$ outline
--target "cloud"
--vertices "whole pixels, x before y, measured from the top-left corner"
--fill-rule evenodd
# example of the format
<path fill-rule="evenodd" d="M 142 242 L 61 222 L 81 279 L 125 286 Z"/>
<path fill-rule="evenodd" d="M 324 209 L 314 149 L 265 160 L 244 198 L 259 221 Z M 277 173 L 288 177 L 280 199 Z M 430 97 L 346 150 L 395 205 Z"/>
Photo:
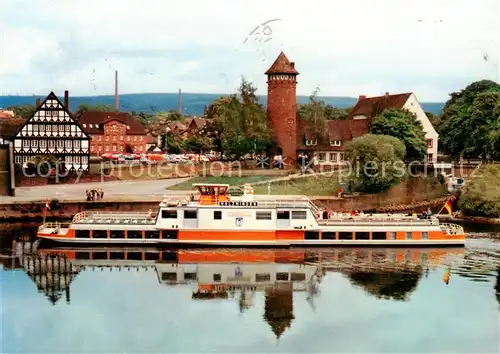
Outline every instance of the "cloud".
<path fill-rule="evenodd" d="M 67 89 L 74 95 L 109 94 L 113 92 L 113 71 L 119 70 L 121 92 L 175 92 L 179 87 L 185 92 L 232 92 L 243 75 L 256 84 L 260 93 L 265 93 L 266 87 L 264 73 L 282 49 L 300 72 L 298 94 L 309 94 L 316 87 L 321 87 L 321 95 L 354 96 L 361 94 L 373 95 L 385 92 L 414 91 L 421 101 L 445 100 L 449 92 L 457 91 L 472 81 L 485 78 L 499 80 L 498 23 L 495 18 L 500 6 L 498 0 L 448 0 L 438 1 L 422 0 L 411 5 L 395 0 L 379 2 L 364 0 L 343 1 L 297 0 L 256 1 L 244 3 L 226 0 L 169 2 L 156 0 L 110 0 L 41 1 L 3 1 L 0 16 L 0 94 L 46 94 L 49 90 L 60 91 Z M 262 23 L 271 19 L 280 19 L 271 23 L 264 36 Z M 257 27 L 263 41 L 256 40 L 256 35 L 248 35 Z"/>

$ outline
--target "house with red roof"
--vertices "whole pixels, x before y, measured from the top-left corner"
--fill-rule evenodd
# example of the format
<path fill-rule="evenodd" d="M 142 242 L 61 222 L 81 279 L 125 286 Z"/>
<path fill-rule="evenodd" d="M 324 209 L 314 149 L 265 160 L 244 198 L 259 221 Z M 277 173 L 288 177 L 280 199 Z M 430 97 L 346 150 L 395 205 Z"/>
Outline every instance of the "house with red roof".
<path fill-rule="evenodd" d="M 145 153 L 151 141 L 144 127 L 139 120 L 133 117 L 128 112 L 96 112 L 86 111 L 78 115 L 78 122 L 83 129 L 85 133 L 91 136 L 90 151 L 91 155 L 101 155 L 105 153 Z"/>
<path fill-rule="evenodd" d="M 427 158 L 428 162 L 437 163 L 438 143 L 438 134 L 420 104 L 415 94 L 411 93 L 393 94 L 386 93 L 385 95 L 373 97 L 360 96 L 357 103 L 350 114 L 350 119 L 357 121 L 367 121 L 369 125 L 372 119 L 384 111 L 388 109 L 405 110 L 415 114 L 416 118 L 421 122 L 426 136 L 427 144 Z"/>

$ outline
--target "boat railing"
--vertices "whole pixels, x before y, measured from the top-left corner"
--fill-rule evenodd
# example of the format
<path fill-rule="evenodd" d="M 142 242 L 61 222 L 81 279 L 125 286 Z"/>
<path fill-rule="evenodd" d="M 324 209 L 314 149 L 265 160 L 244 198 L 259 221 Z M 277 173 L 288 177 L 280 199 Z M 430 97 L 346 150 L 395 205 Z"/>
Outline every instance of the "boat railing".
<path fill-rule="evenodd" d="M 52 222 L 47 222 L 49 223 L 45 223 L 39 226 L 38 230 L 41 231 L 41 230 L 54 229 L 56 230 L 61 229 L 66 229 L 70 227 L 70 224 L 66 223 Z"/>
<path fill-rule="evenodd" d="M 439 221 L 435 218 L 427 219 L 417 219 L 413 217 L 409 217 L 385 216 L 353 216 L 351 217 L 333 217 L 329 219 L 318 219 L 319 226 L 320 225 L 326 226 L 331 225 L 346 225 L 344 226 L 353 225 L 365 225 L 372 226 L 370 225 L 385 226 L 407 226 L 411 225 L 428 226 L 439 225 Z"/>
<path fill-rule="evenodd" d="M 464 230 L 462 226 L 457 224 L 449 223 L 442 223 L 440 225 L 443 230 L 444 231 L 448 234 L 454 235 L 457 234 L 461 235 L 464 234 Z"/>
<path fill-rule="evenodd" d="M 139 223 L 146 224 L 156 224 L 156 217 L 157 213 L 141 212 L 128 213 L 120 212 L 93 211 L 89 212 L 85 211 L 86 212 L 81 212 L 75 215 L 73 219 L 73 223 L 94 224 L 135 224 Z"/>

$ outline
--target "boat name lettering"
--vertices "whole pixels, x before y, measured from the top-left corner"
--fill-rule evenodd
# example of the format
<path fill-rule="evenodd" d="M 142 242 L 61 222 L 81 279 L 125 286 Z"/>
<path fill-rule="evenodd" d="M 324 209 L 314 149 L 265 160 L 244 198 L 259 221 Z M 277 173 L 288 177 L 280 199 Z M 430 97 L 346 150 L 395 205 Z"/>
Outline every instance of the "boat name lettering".
<path fill-rule="evenodd" d="M 238 201 L 230 202 L 224 201 L 226 202 L 219 202 L 219 205 L 222 206 L 258 206 L 258 203 L 256 202 Z"/>

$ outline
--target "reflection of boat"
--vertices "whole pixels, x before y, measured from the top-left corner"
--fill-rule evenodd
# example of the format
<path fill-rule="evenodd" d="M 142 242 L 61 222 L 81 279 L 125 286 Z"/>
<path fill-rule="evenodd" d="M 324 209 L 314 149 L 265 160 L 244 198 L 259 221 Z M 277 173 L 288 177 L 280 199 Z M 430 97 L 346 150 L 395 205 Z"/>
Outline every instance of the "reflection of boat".
<path fill-rule="evenodd" d="M 37 237 L 59 242 L 86 244 L 151 244 L 229 246 L 259 246 L 356 245 L 443 246 L 464 245 L 465 233 L 461 226 L 453 224 L 440 224 L 438 218 L 421 219 L 412 215 L 397 214 L 349 215 L 324 215 L 320 209 L 306 197 L 291 199 L 272 199 L 268 196 L 254 196 L 248 187 L 243 197 L 231 197 L 228 193 L 229 185 L 197 184 L 196 187 L 200 196 L 198 200 L 193 197 L 180 200 L 167 199 L 162 202 L 155 213 L 82 212 L 75 215 L 71 223 L 66 225 L 58 223 L 45 223 L 38 228 Z"/>
<path fill-rule="evenodd" d="M 331 249 L 231 249 L 169 250 L 109 247 L 111 248 L 38 249 L 35 254 L 18 254 L 22 266 L 39 288 L 54 304 L 65 292 L 68 303 L 70 299 L 69 288 L 72 280 L 80 273 L 97 269 L 122 270 L 154 270 L 159 284 L 164 290 L 173 287 L 192 287 L 191 298 L 195 300 L 237 300 L 241 313 L 254 305 L 257 296 L 264 296 L 264 318 L 278 338 L 285 330 L 291 326 L 294 319 L 294 293 L 302 291 L 313 308 L 315 299 L 320 293 L 319 289 L 323 278 L 328 272 L 338 272 L 371 295 L 403 301 L 416 288 L 424 269 L 437 266 L 463 255 L 464 248 L 434 249 L 430 248 L 420 249 L 353 249 L 349 248 Z"/>

